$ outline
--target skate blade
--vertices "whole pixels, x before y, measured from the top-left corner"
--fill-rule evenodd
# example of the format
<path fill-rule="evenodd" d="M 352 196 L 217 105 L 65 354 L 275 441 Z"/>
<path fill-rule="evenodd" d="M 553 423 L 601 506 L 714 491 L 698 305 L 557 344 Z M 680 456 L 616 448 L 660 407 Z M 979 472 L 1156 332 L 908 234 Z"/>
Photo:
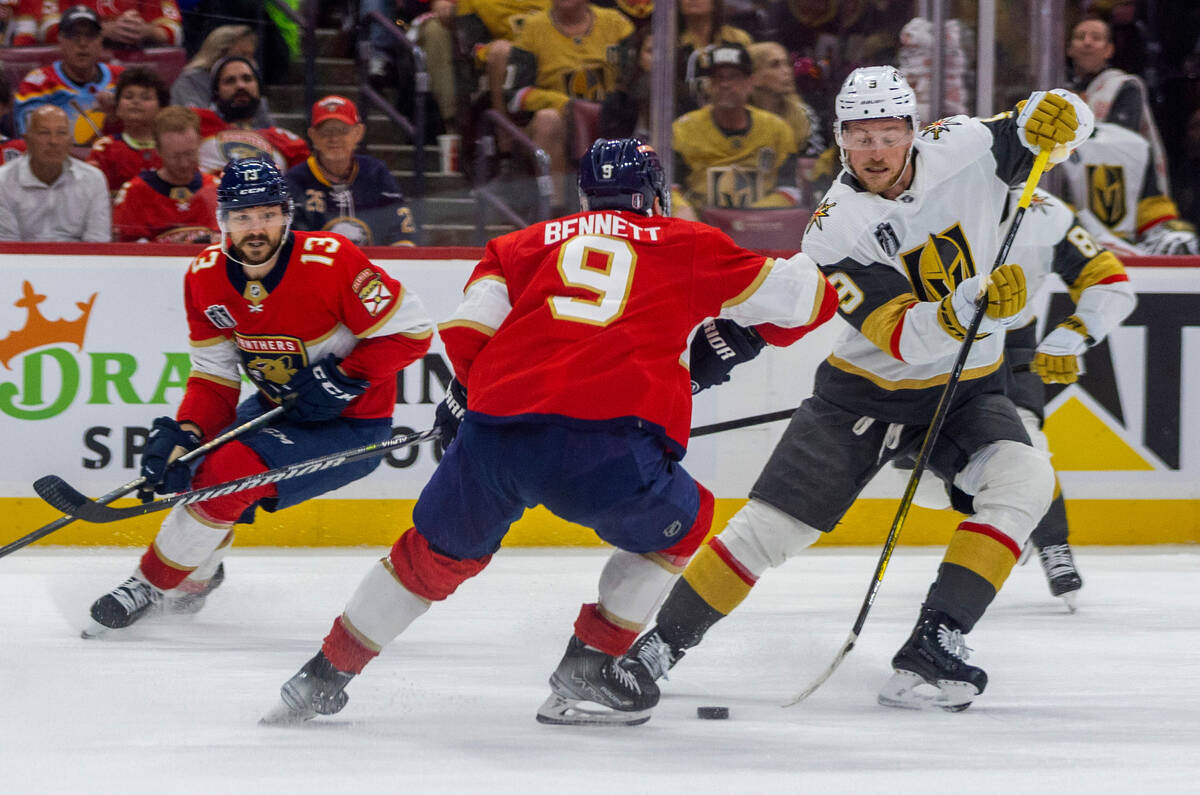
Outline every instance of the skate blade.
<path fill-rule="evenodd" d="M 315 717 L 317 713 L 311 710 L 295 710 L 281 699 L 259 719 L 259 724 L 266 726 L 295 726 L 300 725 Z"/>
<path fill-rule="evenodd" d="M 1058 595 L 1063 600 L 1070 614 L 1074 614 L 1077 609 L 1077 601 L 1078 589 Z"/>
<path fill-rule="evenodd" d="M 1026 541 L 1022 548 L 1021 552 L 1016 565 L 1020 566 L 1024 566 L 1028 561 L 1031 556 L 1031 553 L 1033 549 L 1033 545 L 1031 541 Z"/>
<path fill-rule="evenodd" d="M 897 670 L 881 690 L 878 696 L 878 703 L 884 706 L 914 710 L 939 709 L 952 712 L 959 712 L 968 708 L 979 691 L 972 685 L 962 682 L 940 679 L 936 685 L 926 682 L 921 676 L 909 671 Z"/>
<path fill-rule="evenodd" d="M 87 640 L 104 638 L 111 635 L 115 631 L 114 629 L 103 625 L 97 622 L 93 619 L 89 619 L 88 625 L 83 628 L 80 634 L 81 638 Z"/>
<path fill-rule="evenodd" d="M 650 710 L 624 712 L 614 710 L 591 702 L 568 699 L 553 692 L 537 711 L 536 720 L 543 724 L 560 725 L 625 726 L 639 725 L 647 722 L 651 716 Z"/>

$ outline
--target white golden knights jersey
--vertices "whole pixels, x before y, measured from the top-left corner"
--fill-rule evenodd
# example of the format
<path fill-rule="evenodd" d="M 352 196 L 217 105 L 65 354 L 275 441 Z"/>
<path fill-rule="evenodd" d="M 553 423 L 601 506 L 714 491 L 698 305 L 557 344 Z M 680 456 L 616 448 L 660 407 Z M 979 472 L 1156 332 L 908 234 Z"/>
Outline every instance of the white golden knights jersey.
<path fill-rule="evenodd" d="M 1136 242 L 1145 231 L 1158 223 L 1179 216 L 1173 201 L 1159 190 L 1154 168 L 1151 145 L 1138 133 L 1116 124 L 1096 121 L 1094 134 L 1080 145 L 1060 167 L 1066 177 L 1065 197 L 1078 209 L 1085 223 L 1093 220 L 1112 233 L 1130 242 Z"/>
<path fill-rule="evenodd" d="M 1034 194 L 1009 254 L 1008 261 L 1020 264 L 1024 270 L 1029 300 L 1021 321 L 1013 326 L 1014 331 L 1034 320 L 1036 305 L 1033 299 L 1041 291 L 1050 275 L 1055 273 L 1062 281 L 1076 306 L 1074 314 L 1084 328 L 1091 344 L 1098 343 L 1132 311 L 1136 300 L 1123 266 L 1118 257 L 1100 244 L 1084 227 L 1064 201 L 1038 188 Z M 1010 207 L 1016 207 L 1021 191 L 1019 187 L 1010 193 Z"/>
<path fill-rule="evenodd" d="M 816 374 L 815 393 L 837 406 L 891 423 L 928 424 L 962 343 L 955 328 L 942 319 L 940 301 L 966 279 L 991 267 L 1002 240 L 999 226 L 1010 187 L 1025 181 L 1034 156 L 1020 141 L 1013 114 L 1004 113 L 985 121 L 957 115 L 933 123 L 919 132 L 915 144 L 913 182 L 895 201 L 868 192 L 844 169 L 812 215 L 801 248 L 813 258 L 839 292 L 839 313 L 850 324 Z M 1003 333 L 979 336 L 971 348 L 956 395 L 956 405 L 981 392 L 1003 391 Z"/>
<path fill-rule="evenodd" d="M 418 297 L 377 266 L 346 238 L 335 233 L 293 232 L 284 240 L 276 266 L 261 280 L 247 280 L 241 266 L 222 253 L 218 245 L 209 246 L 193 260 L 183 280 L 192 368 L 177 419 L 193 421 L 211 436 L 232 421 L 241 385 L 241 371 L 245 371 L 267 401 L 275 401 L 297 371 L 330 355 L 342 358 L 340 368 L 352 377 L 369 381 L 369 388 L 346 407 L 342 417 L 372 419 L 392 416 L 396 395 L 396 373 L 428 351 L 433 325 Z"/>

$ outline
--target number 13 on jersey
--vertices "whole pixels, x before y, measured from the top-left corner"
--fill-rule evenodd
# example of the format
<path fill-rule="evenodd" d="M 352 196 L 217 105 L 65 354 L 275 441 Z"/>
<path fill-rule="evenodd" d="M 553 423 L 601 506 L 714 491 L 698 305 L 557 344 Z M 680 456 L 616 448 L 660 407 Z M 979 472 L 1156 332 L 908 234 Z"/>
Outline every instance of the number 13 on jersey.
<path fill-rule="evenodd" d="M 582 289 L 595 294 L 594 298 L 571 296 L 553 296 L 548 301 L 553 317 L 560 319 L 605 327 L 623 313 L 629 296 L 637 257 L 630 243 L 621 239 L 592 235 L 582 235 L 571 238 L 562 245 L 559 251 L 558 271 L 565 286 Z"/>

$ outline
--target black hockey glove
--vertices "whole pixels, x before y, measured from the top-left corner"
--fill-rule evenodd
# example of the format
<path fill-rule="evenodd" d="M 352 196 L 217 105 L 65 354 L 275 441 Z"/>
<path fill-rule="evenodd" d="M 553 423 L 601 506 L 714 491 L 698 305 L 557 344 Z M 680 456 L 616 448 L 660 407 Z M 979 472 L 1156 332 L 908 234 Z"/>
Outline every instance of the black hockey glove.
<path fill-rule="evenodd" d="M 456 436 L 459 428 L 464 417 L 467 405 L 467 389 L 456 379 L 452 379 L 447 390 L 446 396 L 436 408 L 434 426 L 440 433 L 441 444 L 443 450 L 447 449 Z"/>
<path fill-rule="evenodd" d="M 766 344 L 760 335 L 752 328 L 743 327 L 730 320 L 717 318 L 704 321 L 693 338 L 690 349 L 691 392 L 695 394 L 707 388 L 729 381 L 732 369 L 737 365 L 754 359 Z"/>
<path fill-rule="evenodd" d="M 354 398 L 364 393 L 369 385 L 367 381 L 348 376 L 338 369 L 339 358 L 331 355 L 295 373 L 288 383 L 282 404 L 288 409 L 288 417 L 296 422 L 307 423 L 333 419 L 339 416 Z"/>
<path fill-rule="evenodd" d="M 144 503 L 153 500 L 155 492 L 162 494 L 182 492 L 190 488 L 191 470 L 187 463 L 170 463 L 180 456 L 200 446 L 201 438 L 192 431 L 185 430 L 171 417 L 160 417 L 155 419 L 141 458 L 140 473 L 145 479 L 145 483 L 139 488 L 139 497 Z"/>

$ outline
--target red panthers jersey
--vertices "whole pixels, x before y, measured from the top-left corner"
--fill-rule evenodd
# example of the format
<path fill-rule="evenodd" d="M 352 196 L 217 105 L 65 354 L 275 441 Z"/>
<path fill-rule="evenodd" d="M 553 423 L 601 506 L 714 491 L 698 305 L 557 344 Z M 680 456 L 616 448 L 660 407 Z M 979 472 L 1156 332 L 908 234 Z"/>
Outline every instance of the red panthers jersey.
<path fill-rule="evenodd" d="M 211 175 L 196 173 L 192 182 L 186 186 L 170 185 L 160 178 L 156 172 L 147 170 L 123 184 L 113 203 L 113 240 L 119 242 L 143 241 L 181 243 L 209 243 L 219 240 L 217 220 L 216 178 Z"/>
<path fill-rule="evenodd" d="M 212 245 L 193 260 L 185 277 L 185 300 L 193 367 L 176 417 L 196 423 L 210 436 L 234 420 L 242 370 L 269 400 L 274 402 L 297 371 L 329 355 L 342 357 L 341 367 L 349 376 L 370 381 L 367 391 L 350 402 L 341 416 L 351 418 L 391 418 L 396 398 L 396 373 L 429 350 L 433 326 L 419 299 L 373 263 L 351 242 L 339 234 L 295 232 L 287 236 L 274 269 L 262 280 L 247 280 L 242 267 Z"/>
<path fill-rule="evenodd" d="M 690 333 L 706 318 L 719 316 L 762 328 L 768 342 L 787 345 L 832 316 L 836 307 L 835 292 L 804 253 L 781 261 L 738 248 L 724 233 L 706 225 L 674 218 L 604 210 L 537 224 L 491 241 L 469 280 L 462 305 L 439 328 L 458 379 L 468 386 L 468 410 L 482 422 L 521 420 L 632 425 L 665 435 L 680 452 L 686 445 L 691 413 L 690 379 L 686 361 Z"/>
<path fill-rule="evenodd" d="M 19 0 L 16 7 L 13 46 L 24 46 L 42 43 L 55 43 L 58 39 L 58 26 L 62 13 L 72 5 L 84 5 L 94 9 L 102 20 L 119 16 L 129 10 L 135 10 L 142 19 L 162 31 L 167 38 L 159 46 L 182 46 L 181 14 L 177 2 L 173 0 Z"/>
<path fill-rule="evenodd" d="M 160 157 L 155 147 L 133 148 L 123 136 L 104 136 L 94 143 L 87 161 L 101 170 L 107 178 L 110 192 L 117 192 L 122 185 L 132 179 L 144 170 L 155 170 L 162 165 Z"/>
<path fill-rule="evenodd" d="M 220 173 L 229 161 L 251 157 L 259 157 L 273 160 L 282 173 L 305 161 L 310 153 L 305 141 L 287 130 L 276 127 L 257 129 L 244 129 L 227 123 L 212 109 L 192 108 L 199 115 L 201 122 L 200 169 L 209 173 Z"/>
<path fill-rule="evenodd" d="M 6 139 L 0 136 L 0 165 L 1 165 L 24 155 L 26 151 L 25 141 L 22 139 Z"/>

